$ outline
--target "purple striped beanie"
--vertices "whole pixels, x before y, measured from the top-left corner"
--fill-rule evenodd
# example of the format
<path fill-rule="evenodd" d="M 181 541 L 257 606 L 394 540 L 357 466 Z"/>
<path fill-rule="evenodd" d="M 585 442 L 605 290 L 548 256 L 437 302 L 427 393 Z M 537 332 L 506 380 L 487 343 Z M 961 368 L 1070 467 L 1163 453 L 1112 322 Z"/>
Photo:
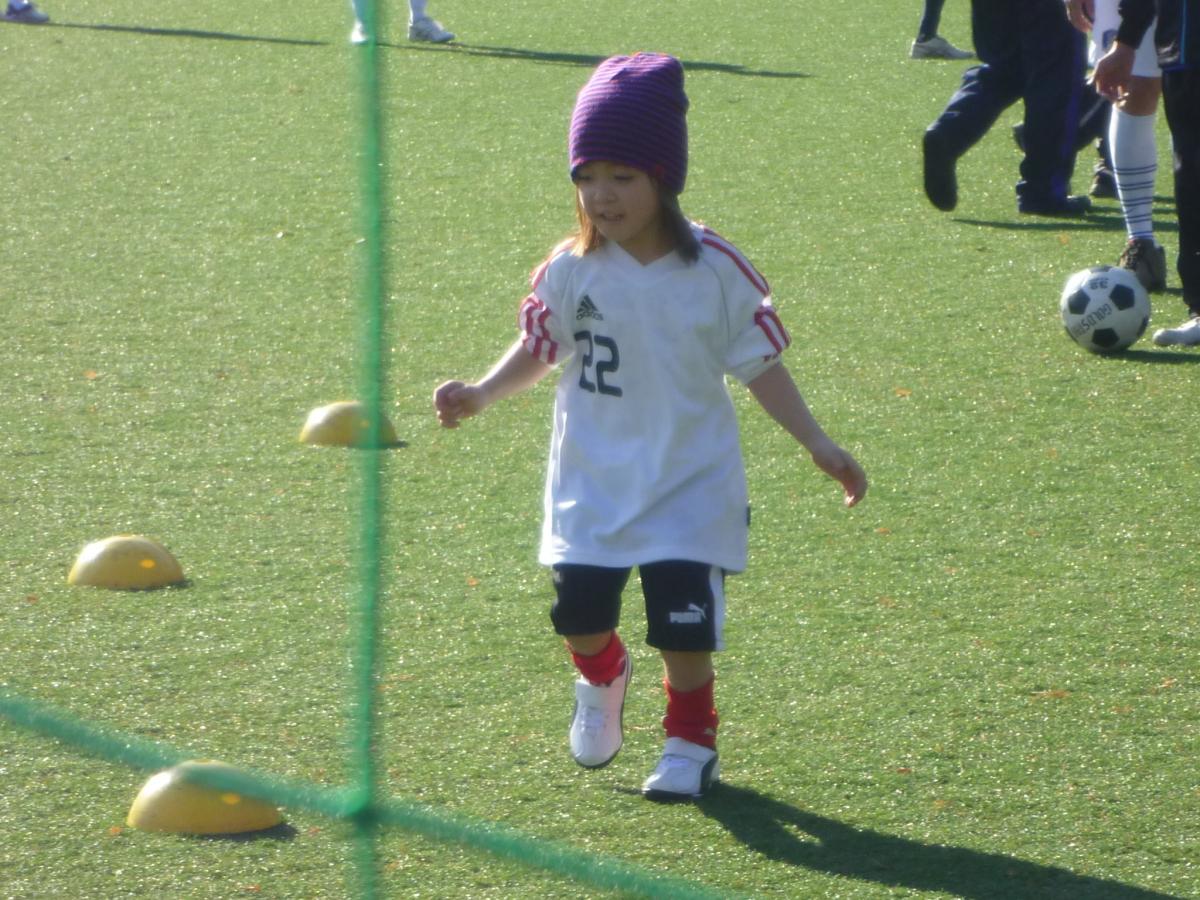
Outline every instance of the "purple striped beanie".
<path fill-rule="evenodd" d="M 688 102 L 683 86 L 684 76 L 682 64 L 674 56 L 652 53 L 638 53 L 632 56 L 615 56 L 601 63 L 579 93 L 571 121 L 569 139 L 570 174 L 573 179 L 581 166 L 591 161 L 606 161 L 630 166 L 646 172 L 675 194 L 683 192 L 687 170 L 687 140 L 686 113 Z"/>

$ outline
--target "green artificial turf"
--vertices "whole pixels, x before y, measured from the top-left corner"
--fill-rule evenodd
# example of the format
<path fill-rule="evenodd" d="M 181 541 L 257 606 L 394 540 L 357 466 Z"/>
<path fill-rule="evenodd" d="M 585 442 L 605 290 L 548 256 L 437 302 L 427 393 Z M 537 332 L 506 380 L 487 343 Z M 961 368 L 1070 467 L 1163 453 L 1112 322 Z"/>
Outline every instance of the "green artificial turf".
<path fill-rule="evenodd" d="M 1079 223 L 1016 215 L 1015 106 L 960 164 L 961 205 L 952 215 L 934 211 L 920 191 L 920 135 L 957 85 L 963 64 L 907 60 L 920 6 L 793 3 L 491 3 L 438 0 L 430 10 L 461 38 L 453 47 L 406 42 L 402 6 L 390 8 L 382 47 L 387 301 L 385 408 L 404 444 L 385 453 L 377 764 L 380 795 L 441 813 L 724 896 L 1142 899 L 1200 896 L 1197 511 L 1196 397 L 1200 354 L 1140 345 L 1112 359 L 1087 355 L 1058 323 L 1058 290 L 1072 271 L 1117 258 L 1125 233 L 1113 200 Z M 0 535 L 0 688 L 141 741 L 323 788 L 349 783 L 361 468 L 356 453 L 297 442 L 307 411 L 357 392 L 364 246 L 359 200 L 360 86 L 345 3 L 46 3 L 49 27 L 0 26 L 5 166 L 0 181 Z M 564 142 L 573 97 L 599 58 L 643 48 L 675 53 L 686 62 L 692 156 L 683 208 L 735 242 L 767 277 L 795 343 L 786 360 L 817 416 L 865 465 L 873 487 L 855 510 L 737 386 L 754 512 L 749 571 L 729 581 L 728 651 L 718 658 L 723 786 L 696 806 L 649 805 L 636 791 L 661 749 L 662 688 L 633 585 L 622 626 L 635 659 L 622 755 L 602 772 L 578 770 L 565 751 L 573 671 L 546 618 L 551 584 L 535 560 L 552 387 L 549 381 L 451 432 L 438 430 L 429 399 L 439 381 L 480 376 L 511 341 L 528 274 L 573 221 Z M 200 839 L 135 831 L 124 818 L 147 774 L 0 720 L 0 897 L 353 898 L 365 890 L 351 824 L 305 808 L 283 810 L 287 827 L 257 839 Z M 391 825 L 379 829 L 377 889 L 384 897 L 576 897 L 614 894 L 592 883 Z M 157 537 L 180 559 L 186 585 L 129 594 L 67 585 L 66 574 L 85 543 L 120 532 Z M 1157 227 L 1172 259 L 1176 245 L 1166 128 L 1161 121 Z M 1176 289 L 1154 297 L 1153 330 L 1184 316 Z M 948 5 L 942 33 L 969 46 L 966 4 Z M 1091 151 L 1083 153 L 1073 187 L 1086 190 Z"/>

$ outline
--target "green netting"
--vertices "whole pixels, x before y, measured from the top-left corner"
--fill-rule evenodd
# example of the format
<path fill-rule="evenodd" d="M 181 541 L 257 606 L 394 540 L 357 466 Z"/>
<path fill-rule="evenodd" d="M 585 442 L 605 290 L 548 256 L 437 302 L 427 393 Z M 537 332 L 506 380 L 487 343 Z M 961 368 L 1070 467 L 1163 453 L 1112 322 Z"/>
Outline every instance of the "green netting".
<path fill-rule="evenodd" d="M 364 793 L 361 772 L 348 788 L 325 788 L 307 782 L 287 780 L 265 773 L 230 768 L 195 772 L 191 780 L 216 790 L 230 791 L 292 809 L 305 809 L 353 823 L 360 851 L 357 868 L 361 897 L 376 896 L 374 843 L 379 827 L 397 826 L 436 840 L 475 848 L 600 887 L 656 897 L 711 898 L 719 895 L 693 884 L 640 871 L 611 858 L 576 851 L 539 840 L 497 824 L 473 820 L 398 799 L 378 800 L 372 784 Z M 0 714 L 19 726 L 60 740 L 73 746 L 117 763 L 152 771 L 170 767 L 197 755 L 79 720 L 49 705 L 0 691 Z"/>
<path fill-rule="evenodd" d="M 361 495 L 358 513 L 359 553 L 349 745 L 350 784 L 340 788 L 327 788 L 247 770 L 230 769 L 198 772 L 194 780 L 208 787 L 254 797 L 287 808 L 308 810 L 350 822 L 354 829 L 356 874 L 360 896 L 370 899 L 378 894 L 377 838 L 381 827 L 400 827 L 436 840 L 464 845 L 603 888 L 656 897 L 707 898 L 719 895 L 690 883 L 641 871 L 617 860 L 560 847 L 495 824 L 468 819 L 403 801 L 379 798 L 374 752 L 375 734 L 374 686 L 379 666 L 378 645 L 382 576 L 382 391 L 386 375 L 384 364 L 386 258 L 383 207 L 384 168 L 380 68 L 374 42 L 356 48 L 361 114 L 360 176 L 362 225 L 366 254 L 360 298 L 360 398 L 370 414 L 366 446 L 361 452 Z M 0 714 L 16 725 L 53 738 L 116 763 L 152 771 L 172 767 L 197 755 L 81 720 L 33 700 L 0 690 Z M 373 2 L 366 2 L 363 21 L 372 35 L 381 33 L 382 22 Z"/>
<path fill-rule="evenodd" d="M 354 695 L 349 766 L 360 805 L 355 821 L 357 870 L 363 896 L 375 897 L 377 867 L 375 856 L 377 818 L 369 813 L 377 807 L 375 765 L 373 747 L 375 724 L 374 706 L 381 582 L 382 504 L 382 388 L 385 376 L 383 351 L 385 298 L 382 129 L 380 79 L 375 40 L 360 47 L 359 85 L 361 130 L 360 169 L 362 225 L 365 239 L 366 259 L 361 295 L 359 395 L 369 414 L 365 448 L 361 453 L 361 494 L 359 523 L 358 644 L 354 659 Z M 381 25 L 374 0 L 366 0 L 364 17 L 369 36 L 379 35 Z"/>

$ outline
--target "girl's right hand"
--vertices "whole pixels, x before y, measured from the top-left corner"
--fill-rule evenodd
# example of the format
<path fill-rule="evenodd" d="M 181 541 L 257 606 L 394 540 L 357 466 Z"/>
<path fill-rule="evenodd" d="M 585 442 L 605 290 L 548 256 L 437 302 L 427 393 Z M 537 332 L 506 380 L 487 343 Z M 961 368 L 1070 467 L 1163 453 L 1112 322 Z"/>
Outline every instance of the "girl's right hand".
<path fill-rule="evenodd" d="M 1121 101 L 1127 94 L 1137 49 L 1115 40 L 1109 50 L 1095 65 L 1090 80 L 1098 93 L 1115 103 Z"/>
<path fill-rule="evenodd" d="M 438 419 L 444 428 L 456 428 L 461 420 L 476 415 L 493 403 L 534 385 L 551 371 L 552 367 L 527 352 L 522 340 L 518 338 L 495 366 L 478 382 L 470 384 L 459 381 L 445 382 L 435 390 L 433 400 Z"/>
<path fill-rule="evenodd" d="M 1066 14 L 1071 24 L 1078 30 L 1086 34 L 1090 34 L 1094 23 L 1095 11 L 1095 0 L 1065 0 Z"/>
<path fill-rule="evenodd" d="M 483 390 L 476 385 L 468 385 L 461 381 L 450 381 L 442 384 L 435 390 L 433 400 L 438 420 L 444 428 L 457 428 L 461 420 L 478 414 L 487 405 Z"/>

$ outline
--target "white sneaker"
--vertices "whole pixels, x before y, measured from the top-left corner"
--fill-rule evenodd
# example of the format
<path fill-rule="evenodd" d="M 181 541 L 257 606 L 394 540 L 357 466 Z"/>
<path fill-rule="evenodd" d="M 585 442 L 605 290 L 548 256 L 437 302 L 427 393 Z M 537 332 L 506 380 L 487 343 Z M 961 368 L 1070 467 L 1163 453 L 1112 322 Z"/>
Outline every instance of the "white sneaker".
<path fill-rule="evenodd" d="M 643 784 L 642 792 L 648 799 L 664 801 L 696 799 L 703 796 L 719 778 L 719 763 L 717 751 L 677 737 L 667 738 L 662 756 L 655 770 Z"/>
<path fill-rule="evenodd" d="M 936 35 L 924 41 L 913 40 L 910 51 L 910 57 L 914 59 L 937 59 L 960 60 L 968 59 L 974 56 L 972 52 L 960 49 L 951 44 L 941 36 Z"/>
<path fill-rule="evenodd" d="M 409 26 L 408 34 L 409 40 L 437 43 L 445 43 L 454 40 L 455 34 L 443 28 L 440 23 L 428 17 L 414 20 Z"/>
<path fill-rule="evenodd" d="M 9 3 L 3 16 L 4 21 L 25 24 L 43 24 L 49 21 L 49 15 L 37 9 L 33 3 L 26 3 L 20 6 Z"/>
<path fill-rule="evenodd" d="M 1200 315 L 1191 318 L 1176 328 L 1161 329 L 1155 332 L 1152 339 L 1154 344 L 1161 346 L 1193 346 L 1200 345 Z"/>
<path fill-rule="evenodd" d="M 571 754 L 578 764 L 586 768 L 600 768 L 611 762 L 623 745 L 623 707 L 632 667 L 631 659 L 627 655 L 622 673 L 608 685 L 596 685 L 581 676 L 575 683 L 576 702 L 569 734 Z"/>
<path fill-rule="evenodd" d="M 356 21 L 350 34 L 350 43 L 354 45 L 362 45 L 368 43 L 370 39 L 366 31 L 364 24 L 360 21 Z"/>

